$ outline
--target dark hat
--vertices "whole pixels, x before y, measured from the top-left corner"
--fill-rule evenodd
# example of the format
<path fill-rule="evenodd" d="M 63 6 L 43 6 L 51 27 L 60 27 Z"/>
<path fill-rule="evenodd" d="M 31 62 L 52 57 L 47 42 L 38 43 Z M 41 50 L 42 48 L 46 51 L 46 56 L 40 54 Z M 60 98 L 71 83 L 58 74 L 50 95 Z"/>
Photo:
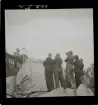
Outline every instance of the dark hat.
<path fill-rule="evenodd" d="M 77 55 L 75 55 L 75 58 L 78 59 L 80 57 Z"/>
<path fill-rule="evenodd" d="M 57 52 L 56 56 L 60 56 L 59 52 L 58 54 Z"/>
<path fill-rule="evenodd" d="M 50 54 L 49 52 L 48 56 L 52 56 L 51 52 Z"/>
<path fill-rule="evenodd" d="M 66 51 L 66 55 L 71 54 L 72 56 L 73 52 L 72 51 L 68 51 L 67 53 Z"/>
<path fill-rule="evenodd" d="M 18 48 L 15 50 L 20 51 L 20 49 Z"/>
<path fill-rule="evenodd" d="M 68 52 L 71 54 L 73 54 L 73 52 L 71 51 Z"/>
<path fill-rule="evenodd" d="M 67 55 L 68 55 L 68 52 L 64 53 Z"/>
<path fill-rule="evenodd" d="M 81 61 L 84 61 L 82 60 L 84 59 L 80 58 Z"/>

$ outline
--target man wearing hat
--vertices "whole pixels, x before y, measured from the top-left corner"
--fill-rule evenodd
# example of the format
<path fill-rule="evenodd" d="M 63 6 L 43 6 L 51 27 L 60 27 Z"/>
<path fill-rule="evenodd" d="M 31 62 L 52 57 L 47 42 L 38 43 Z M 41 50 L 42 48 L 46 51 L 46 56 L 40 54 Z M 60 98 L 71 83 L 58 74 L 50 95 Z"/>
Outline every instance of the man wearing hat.
<path fill-rule="evenodd" d="M 62 60 L 59 53 L 57 53 L 54 60 L 54 72 L 55 82 L 56 88 L 59 88 L 59 80 L 60 82 L 62 87 L 65 89 L 65 85 L 64 81 L 63 72 L 61 65 L 62 65 Z"/>
<path fill-rule="evenodd" d="M 46 83 L 48 91 L 50 91 L 54 89 L 54 85 L 53 74 L 54 66 L 54 62 L 52 58 L 51 59 L 52 55 L 53 54 L 49 53 L 47 58 L 46 59 L 43 64 L 45 68 L 45 73 Z"/>
<path fill-rule="evenodd" d="M 19 52 L 20 54 L 20 49 L 18 48 L 17 47 L 16 52 L 14 52 L 13 56 L 17 57 L 21 57 L 20 56 Z"/>
<path fill-rule="evenodd" d="M 65 73 L 66 82 L 67 86 L 71 88 L 75 88 L 75 80 L 73 72 L 73 63 L 75 58 L 72 51 L 70 51 L 66 53 L 67 57 L 65 60 L 66 64 L 66 68 Z"/>
<path fill-rule="evenodd" d="M 76 84 L 76 88 L 78 88 L 80 84 L 82 84 L 81 78 L 84 74 L 82 69 L 84 68 L 81 69 L 81 60 L 80 60 L 78 55 L 75 56 L 74 68 L 75 76 Z"/>

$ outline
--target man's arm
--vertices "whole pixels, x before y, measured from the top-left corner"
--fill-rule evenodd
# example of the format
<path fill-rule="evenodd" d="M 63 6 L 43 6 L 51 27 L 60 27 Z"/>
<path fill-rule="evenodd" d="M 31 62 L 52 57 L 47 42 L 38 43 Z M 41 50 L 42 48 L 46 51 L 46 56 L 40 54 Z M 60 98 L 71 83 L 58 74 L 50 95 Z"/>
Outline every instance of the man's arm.
<path fill-rule="evenodd" d="M 81 67 L 82 71 L 84 68 L 84 64 L 82 64 Z"/>
<path fill-rule="evenodd" d="M 77 64 L 76 63 L 76 60 L 74 58 L 73 65 Z"/>
<path fill-rule="evenodd" d="M 63 61 L 61 58 L 61 65 Z"/>
<path fill-rule="evenodd" d="M 84 63 L 82 67 L 83 67 L 84 70 Z"/>
<path fill-rule="evenodd" d="M 68 60 L 68 58 L 67 58 L 63 61 L 67 62 Z"/>

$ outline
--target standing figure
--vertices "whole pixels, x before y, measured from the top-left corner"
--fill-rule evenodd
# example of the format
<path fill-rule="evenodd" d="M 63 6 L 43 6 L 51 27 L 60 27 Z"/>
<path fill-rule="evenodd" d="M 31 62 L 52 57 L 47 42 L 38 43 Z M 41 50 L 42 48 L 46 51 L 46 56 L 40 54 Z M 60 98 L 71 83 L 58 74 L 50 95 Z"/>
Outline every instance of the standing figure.
<path fill-rule="evenodd" d="M 80 57 L 81 65 L 81 69 L 83 72 L 84 66 L 83 59 L 81 58 Z"/>
<path fill-rule="evenodd" d="M 19 52 L 20 54 L 20 49 L 18 48 L 17 47 L 16 52 L 14 52 L 13 56 L 17 57 L 21 57 L 20 56 Z"/>
<path fill-rule="evenodd" d="M 28 51 L 24 48 L 22 48 L 22 53 L 21 57 L 23 62 L 27 61 L 25 60 L 28 59 L 27 52 Z"/>
<path fill-rule="evenodd" d="M 17 73 L 22 65 L 22 59 L 21 60 L 20 49 L 18 48 L 16 49 L 16 52 L 14 52 L 13 56 L 18 58 L 18 60 L 17 59 L 15 59 L 15 67 L 14 70 Z M 19 61 L 18 61 L 19 60 Z"/>
<path fill-rule="evenodd" d="M 88 68 L 88 73 L 89 77 L 88 75 L 88 81 L 90 82 L 87 83 L 87 87 L 91 89 L 94 94 L 95 89 L 94 91 L 94 84 L 95 86 L 94 79 L 94 64 L 91 64 L 91 68 Z M 89 73 L 90 73 L 91 74 L 89 74 Z"/>
<path fill-rule="evenodd" d="M 94 74 L 94 64 L 91 64 L 91 73 Z"/>
<path fill-rule="evenodd" d="M 72 51 L 70 51 L 66 53 L 67 57 L 65 60 L 66 64 L 66 69 L 65 73 L 66 81 L 67 86 L 71 88 L 75 88 L 75 80 L 73 70 L 73 66 L 74 58 L 75 58 Z"/>
<path fill-rule="evenodd" d="M 60 81 L 61 85 L 65 90 L 65 85 L 64 81 L 63 72 L 61 65 L 62 65 L 62 60 L 59 53 L 57 53 L 54 60 L 54 72 L 55 82 L 56 88 L 59 88 L 59 79 Z"/>
<path fill-rule="evenodd" d="M 54 89 L 54 85 L 53 74 L 54 67 L 53 66 L 54 62 L 52 58 L 51 59 L 52 55 L 53 54 L 49 53 L 47 58 L 46 59 L 43 64 L 45 68 L 45 75 L 46 83 L 48 91 L 50 91 Z"/>
<path fill-rule="evenodd" d="M 89 79 L 89 84 L 88 82 L 87 87 L 91 89 L 93 93 L 95 92 L 94 87 L 94 72 L 91 72 L 91 75 Z"/>
<path fill-rule="evenodd" d="M 80 60 L 78 55 L 75 56 L 74 68 L 75 76 L 76 84 L 76 88 L 78 88 L 80 84 L 82 84 L 81 78 L 84 74 L 83 69 L 82 71 L 83 67 L 82 62 Z"/>
<path fill-rule="evenodd" d="M 84 70 L 83 72 L 84 66 L 83 60 L 84 59 L 80 58 L 81 67 L 80 68 L 83 75 L 82 75 L 84 79 Z"/>

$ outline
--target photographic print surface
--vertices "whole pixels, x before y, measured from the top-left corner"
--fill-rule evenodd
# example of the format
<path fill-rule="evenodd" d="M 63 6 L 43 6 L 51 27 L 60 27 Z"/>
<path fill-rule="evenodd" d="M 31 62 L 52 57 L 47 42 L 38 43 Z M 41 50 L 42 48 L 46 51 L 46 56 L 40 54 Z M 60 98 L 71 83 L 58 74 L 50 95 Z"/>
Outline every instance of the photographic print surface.
<path fill-rule="evenodd" d="M 94 51 L 93 46 L 94 48 L 93 39 L 93 9 L 37 9 L 33 9 L 23 10 L 5 10 L 5 26 L 6 48 L 6 98 L 19 98 L 42 97 L 46 97 L 67 96 L 94 96 Z"/>

